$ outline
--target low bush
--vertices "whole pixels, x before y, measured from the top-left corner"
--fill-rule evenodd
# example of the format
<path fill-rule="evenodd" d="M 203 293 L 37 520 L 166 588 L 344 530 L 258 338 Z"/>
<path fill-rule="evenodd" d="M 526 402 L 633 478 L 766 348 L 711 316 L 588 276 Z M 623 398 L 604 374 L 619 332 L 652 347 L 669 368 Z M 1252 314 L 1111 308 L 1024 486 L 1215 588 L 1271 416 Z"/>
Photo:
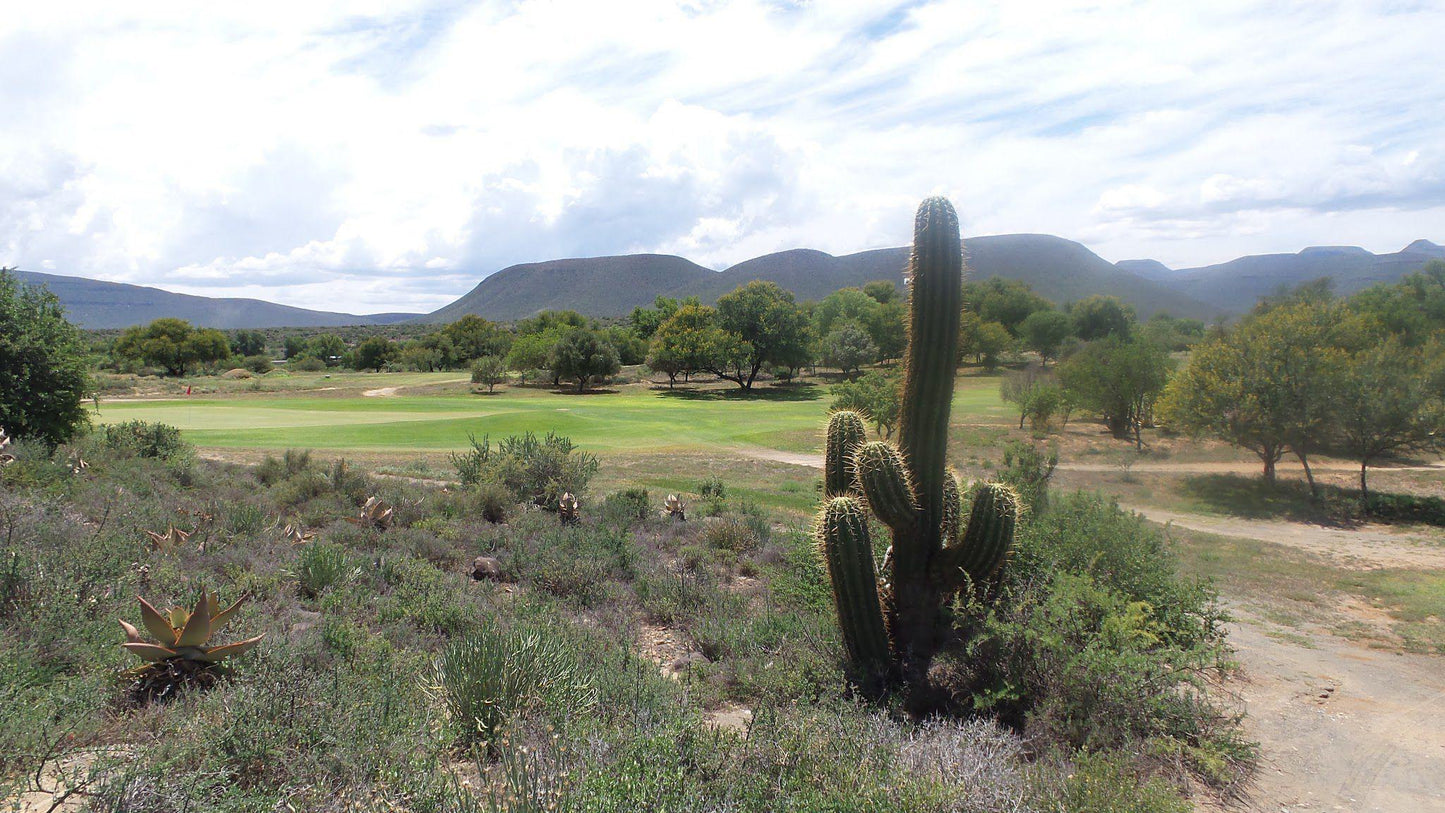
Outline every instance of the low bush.
<path fill-rule="evenodd" d="M 182 438 L 179 429 L 166 424 L 141 421 L 131 421 L 104 426 L 101 436 L 103 446 L 110 451 L 142 457 L 169 460 L 188 454 L 191 448 Z"/>
<path fill-rule="evenodd" d="M 463 453 L 450 455 L 462 483 L 469 486 L 488 481 L 502 484 L 519 498 L 554 511 L 561 493 L 582 494 L 601 464 L 594 455 L 578 450 L 570 439 L 551 433 L 540 439 L 531 431 L 521 435 L 504 438 L 493 447 L 487 436 L 480 441 L 469 435 L 471 448 Z"/>
<path fill-rule="evenodd" d="M 603 517 L 610 521 L 626 524 L 647 519 L 654 510 L 649 492 L 646 488 L 629 488 L 621 491 L 610 493 L 604 500 L 602 507 Z"/>
<path fill-rule="evenodd" d="M 300 591 L 303 596 L 316 599 L 327 588 L 334 585 L 353 574 L 345 550 L 333 544 L 313 541 L 305 545 L 300 551 L 296 571 Z"/>

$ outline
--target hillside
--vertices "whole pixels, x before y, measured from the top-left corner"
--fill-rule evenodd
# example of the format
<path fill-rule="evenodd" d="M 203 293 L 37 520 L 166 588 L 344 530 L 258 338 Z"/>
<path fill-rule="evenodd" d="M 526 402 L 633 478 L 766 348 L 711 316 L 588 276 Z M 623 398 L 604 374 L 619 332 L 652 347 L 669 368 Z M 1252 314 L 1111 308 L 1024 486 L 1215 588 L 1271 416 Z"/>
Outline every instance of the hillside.
<path fill-rule="evenodd" d="M 369 324 L 389 324 L 413 318 L 416 314 L 398 313 L 359 315 L 309 310 L 252 299 L 204 297 L 174 293 L 155 288 L 66 276 L 16 270 L 15 275 L 22 283 L 45 286 L 61 300 L 71 321 L 86 329 L 124 328 L 164 317 L 182 318 L 198 326 L 219 328 L 318 327 Z"/>
<path fill-rule="evenodd" d="M 1418 269 L 1431 259 L 1445 259 L 1445 248 L 1422 238 L 1413 242 L 1398 252 L 1378 255 L 1356 246 L 1311 247 L 1294 254 L 1251 255 L 1215 265 L 1173 270 L 1154 260 L 1131 260 L 1117 263 L 1116 267 L 1150 279 L 1188 296 L 1230 313 L 1239 313 L 1250 309 L 1260 297 L 1322 277 L 1333 278 L 1335 293 L 1348 295 L 1375 284 L 1393 282 Z"/>
<path fill-rule="evenodd" d="M 449 321 L 471 312 L 496 321 L 522 318 L 545 309 L 570 308 L 594 317 L 620 316 L 660 295 L 675 297 L 696 296 L 709 303 L 740 285 L 755 279 L 774 281 L 803 300 L 817 300 L 840 288 L 859 286 L 871 280 L 888 279 L 901 283 L 908 256 L 906 247 L 861 252 L 839 257 L 815 250 L 797 249 L 760 256 L 716 273 L 676 256 L 640 255 L 561 260 L 513 266 L 488 277 L 461 299 L 423 318 L 427 321 Z M 1217 309 L 1171 291 L 1168 287 L 1117 268 L 1078 243 L 1047 235 L 1002 235 L 965 240 L 971 279 L 980 280 L 995 276 L 1025 281 L 1043 296 L 1062 303 L 1093 294 L 1113 294 L 1134 305 L 1143 317 L 1163 309 L 1176 315 L 1211 318 Z"/>
<path fill-rule="evenodd" d="M 716 273 L 685 259 L 671 255 L 641 254 L 620 256 L 563 259 L 510 266 L 485 278 L 472 290 L 447 306 L 421 317 L 421 321 L 450 322 L 470 313 L 501 321 L 523 318 L 547 309 L 569 309 L 597 317 L 624 315 L 637 306 L 650 305 L 656 296 L 676 288 L 700 283 Z"/>

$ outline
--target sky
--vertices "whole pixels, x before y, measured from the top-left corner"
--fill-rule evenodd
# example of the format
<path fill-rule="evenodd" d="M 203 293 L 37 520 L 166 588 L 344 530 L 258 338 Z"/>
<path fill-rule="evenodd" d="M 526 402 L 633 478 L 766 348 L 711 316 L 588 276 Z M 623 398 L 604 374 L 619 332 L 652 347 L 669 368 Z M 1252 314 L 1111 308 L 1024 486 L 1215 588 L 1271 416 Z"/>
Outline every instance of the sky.
<path fill-rule="evenodd" d="M 313 309 L 363 312 L 435 310 L 489 274 L 514 263 L 637 252 L 674 253 L 715 269 L 770 252 L 806 246 L 838 254 L 908 243 L 917 201 L 941 193 L 958 207 L 965 235 L 1042 232 L 1079 241 L 1110 261 L 1151 257 L 1177 268 L 1340 243 L 1393 252 L 1417 238 L 1445 241 L 1445 2 L 881 2 L 877 0 L 625 2 L 454 2 L 447 0 L 0 3 L 0 265 L 215 296 L 249 296 Z"/>

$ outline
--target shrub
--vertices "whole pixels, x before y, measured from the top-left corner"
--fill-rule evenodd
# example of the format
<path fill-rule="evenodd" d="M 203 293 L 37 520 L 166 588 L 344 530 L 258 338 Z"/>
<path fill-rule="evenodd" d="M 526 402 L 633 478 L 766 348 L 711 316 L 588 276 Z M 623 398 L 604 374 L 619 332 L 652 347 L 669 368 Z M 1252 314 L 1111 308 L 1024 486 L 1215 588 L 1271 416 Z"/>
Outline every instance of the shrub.
<path fill-rule="evenodd" d="M 644 488 L 630 488 L 608 494 L 602 505 L 602 515 L 610 520 L 627 523 L 645 520 L 652 511 L 651 500 L 648 490 Z"/>
<path fill-rule="evenodd" d="M 582 494 L 600 466 L 595 455 L 579 451 L 570 439 L 550 432 L 542 440 L 530 431 L 523 435 L 504 438 L 493 448 L 487 436 L 480 441 L 469 435 L 471 449 L 463 453 L 450 455 L 462 484 L 475 485 L 485 480 L 502 484 L 518 497 L 554 511 L 561 493 Z"/>
<path fill-rule="evenodd" d="M 494 480 L 486 480 L 476 484 L 473 489 L 473 498 L 476 509 L 487 522 L 495 524 L 506 523 L 509 514 L 516 502 L 516 497 L 505 485 Z"/>
<path fill-rule="evenodd" d="M 597 702 L 597 693 L 563 637 L 533 631 L 498 631 L 485 627 L 480 633 L 449 644 L 434 664 L 433 684 L 450 715 L 459 740 L 495 748 L 499 729 L 511 718 L 543 705 L 566 705 L 573 713 L 589 711 Z"/>
<path fill-rule="evenodd" d="M 830 405 L 831 410 L 849 410 L 861 413 L 874 425 L 875 431 L 884 437 L 889 437 L 898 420 L 901 404 L 898 381 L 889 379 L 879 370 L 871 370 L 854 381 L 842 382 L 831 387 L 830 391 L 834 397 Z"/>
<path fill-rule="evenodd" d="M 764 542 L 755 531 L 755 527 L 742 518 L 730 516 L 716 519 L 710 519 L 704 527 L 703 538 L 707 545 L 715 549 L 724 550 L 736 553 L 744 553 L 757 549 Z"/>
<path fill-rule="evenodd" d="M 1037 512 L 1047 507 L 1048 485 L 1058 461 L 1057 447 L 1051 445 L 1047 451 L 1036 445 L 1012 440 L 1006 445 L 998 479 L 1015 489 L 1028 507 Z"/>
<path fill-rule="evenodd" d="M 700 499 L 708 505 L 707 515 L 712 516 L 720 516 L 727 498 L 727 487 L 718 477 L 714 476 L 699 483 L 697 487 Z"/>
<path fill-rule="evenodd" d="M 131 421 L 126 423 L 106 425 L 103 434 L 103 444 L 107 449 L 135 456 L 169 460 L 190 452 L 190 447 L 181 437 L 180 430 L 167 424 L 142 421 Z"/>
<path fill-rule="evenodd" d="M 1080 752 L 1074 761 L 1074 768 L 1056 790 L 1046 793 L 1040 804 L 1040 813 L 1189 813 L 1194 807 L 1165 783 L 1155 778 L 1142 783 L 1126 760 L 1116 756 L 1096 755 Z"/>
<path fill-rule="evenodd" d="M 286 449 L 280 459 L 268 454 L 256 468 L 254 473 L 261 485 L 270 486 L 310 469 L 310 450 L 304 450 Z"/>
<path fill-rule="evenodd" d="M 349 564 L 346 552 L 337 545 L 320 542 L 311 542 L 304 546 L 300 552 L 296 573 L 301 594 L 309 598 L 316 598 L 327 588 L 341 581 L 351 575 L 348 571 Z"/>
<path fill-rule="evenodd" d="M 327 367 L 326 363 L 320 359 L 309 356 L 305 356 L 288 361 L 286 369 L 295 372 L 317 372 L 324 371 Z"/>
<path fill-rule="evenodd" d="M 272 371 L 274 368 L 270 358 L 264 355 L 251 355 L 243 358 L 242 363 L 243 367 L 253 373 L 264 375 Z"/>

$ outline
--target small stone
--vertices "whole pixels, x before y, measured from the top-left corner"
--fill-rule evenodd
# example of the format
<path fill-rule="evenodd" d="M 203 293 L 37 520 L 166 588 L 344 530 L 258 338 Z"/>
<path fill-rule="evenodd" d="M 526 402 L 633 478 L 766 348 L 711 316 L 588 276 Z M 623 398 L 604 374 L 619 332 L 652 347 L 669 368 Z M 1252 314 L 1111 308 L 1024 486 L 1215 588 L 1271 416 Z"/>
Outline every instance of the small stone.
<path fill-rule="evenodd" d="M 496 558 L 485 556 L 479 556 L 474 559 L 472 569 L 472 578 L 477 581 L 486 580 L 498 581 L 501 577 L 501 568 L 500 563 Z"/>
<path fill-rule="evenodd" d="M 680 672 L 694 665 L 702 664 L 704 665 L 712 662 L 702 653 L 696 651 L 679 656 L 672 662 L 671 666 L 672 672 Z"/>

